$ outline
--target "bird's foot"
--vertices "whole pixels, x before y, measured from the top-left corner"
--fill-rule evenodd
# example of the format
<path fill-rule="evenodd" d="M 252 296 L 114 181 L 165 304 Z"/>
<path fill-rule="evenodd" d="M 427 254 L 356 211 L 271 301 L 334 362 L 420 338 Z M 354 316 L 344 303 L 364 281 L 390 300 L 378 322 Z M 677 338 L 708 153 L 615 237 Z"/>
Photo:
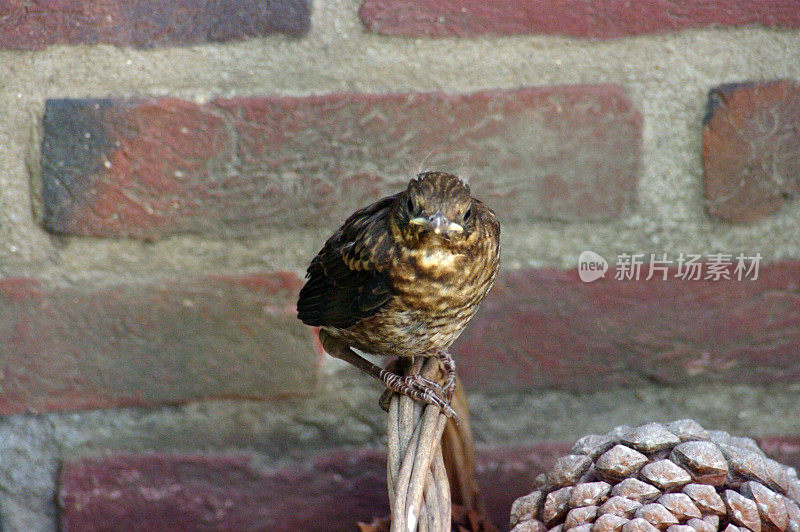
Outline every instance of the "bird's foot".
<path fill-rule="evenodd" d="M 450 399 L 452 392 L 448 394 L 447 389 L 432 381 L 417 374 L 404 376 L 399 375 L 386 370 L 381 370 L 380 378 L 389 390 L 399 394 L 407 396 L 417 401 L 436 406 L 448 417 L 457 419 L 457 415 L 450 405 Z"/>
<path fill-rule="evenodd" d="M 453 358 L 448 352 L 442 349 L 437 349 L 433 351 L 433 355 L 438 359 L 440 367 L 444 375 L 444 384 L 442 385 L 448 404 L 451 400 L 455 389 L 455 374 L 456 366 Z"/>

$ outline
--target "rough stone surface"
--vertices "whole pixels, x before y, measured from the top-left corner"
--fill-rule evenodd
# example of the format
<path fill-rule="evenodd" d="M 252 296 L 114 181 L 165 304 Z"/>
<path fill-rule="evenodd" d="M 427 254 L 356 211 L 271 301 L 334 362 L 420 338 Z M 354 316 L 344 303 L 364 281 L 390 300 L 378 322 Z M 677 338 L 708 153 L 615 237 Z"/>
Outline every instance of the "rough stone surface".
<path fill-rule="evenodd" d="M 689 526 L 693 529 L 698 532 L 717 532 L 718 528 L 712 525 L 708 522 L 701 519 L 693 518 L 687 521 L 687 526 Z"/>
<path fill-rule="evenodd" d="M 597 514 L 597 506 L 586 506 L 582 507 L 573 508 L 568 512 L 564 522 L 564 529 L 568 530 L 585 525 L 593 523 Z"/>
<path fill-rule="evenodd" d="M 700 518 L 703 516 L 700 511 L 688 495 L 681 493 L 667 493 L 658 498 L 658 502 L 681 522 L 685 522 L 692 518 Z"/>
<path fill-rule="evenodd" d="M 580 484 L 573 490 L 570 501 L 570 506 L 575 507 L 594 506 L 598 506 L 602 504 L 608 499 L 608 495 L 611 489 L 611 485 L 605 482 L 601 482 L 584 483 Z"/>
<path fill-rule="evenodd" d="M 700 440 L 709 440 L 710 437 L 707 431 L 698 423 L 692 419 L 683 419 L 671 422 L 666 425 L 668 430 L 680 438 L 682 442 Z"/>
<path fill-rule="evenodd" d="M 735 483 L 735 487 L 740 487 L 746 480 L 753 479 L 768 479 L 767 464 L 763 456 L 748 449 L 744 449 L 731 444 L 720 444 L 720 449 L 729 463 L 729 477 L 731 481 Z"/>
<path fill-rule="evenodd" d="M 658 32 L 673 31 L 709 25 L 736 26 L 750 24 L 761 24 L 772 27 L 800 27 L 800 4 L 796 1 L 762 0 L 744 3 L 733 0 L 694 0 L 678 2 L 663 2 L 656 0 L 640 0 L 636 2 L 622 2 L 614 0 L 570 0 L 553 3 L 545 0 L 516 0 L 498 3 L 491 0 L 471 0 L 456 2 L 444 2 L 433 0 L 366 0 L 360 10 L 361 19 L 369 30 L 383 34 L 418 37 L 428 36 L 437 37 L 449 36 L 506 35 L 540 33 L 604 39 Z"/>
<path fill-rule="evenodd" d="M 688 472 L 673 462 L 665 459 L 666 460 L 659 460 L 646 464 L 641 470 L 640 474 L 643 479 L 652 484 L 662 491 L 672 490 L 689 483 L 692 479 Z"/>
<path fill-rule="evenodd" d="M 506 223 L 533 217 L 568 220 L 598 220 L 619 217 L 631 203 L 639 175 L 641 117 L 618 86 L 609 85 L 492 90 L 464 95 L 437 93 L 381 94 L 336 94 L 301 98 L 275 97 L 216 100 L 204 105 L 171 99 L 131 100 L 52 100 L 46 103 L 42 149 L 44 227 L 56 233 L 103 236 L 128 236 L 150 239 L 181 233 L 200 233 L 207 236 L 264 236 L 277 228 L 335 227 L 351 212 L 386 194 L 402 190 L 409 180 L 408 166 L 424 159 L 439 169 L 469 168 L 475 193 L 490 204 Z"/>
<path fill-rule="evenodd" d="M 668 532 L 694 532 L 695 528 L 691 526 L 687 525 L 671 525 L 665 530 Z"/>
<path fill-rule="evenodd" d="M 800 316 L 800 262 L 787 262 L 761 267 L 757 280 L 683 281 L 673 279 L 632 282 L 614 280 L 612 275 L 589 284 L 580 281 L 575 271 L 531 270 L 503 272 L 476 316 L 451 350 L 458 354 L 459 374 L 470 389 L 500 390 L 551 387 L 581 391 L 610 386 L 640 386 L 651 381 L 672 385 L 694 385 L 712 382 L 742 383 L 795 382 L 800 376 Z"/>
<path fill-rule="evenodd" d="M 576 483 L 586 471 L 593 462 L 588 456 L 574 455 L 568 455 L 558 459 L 554 465 L 548 477 L 548 481 L 556 485 L 565 486 L 572 485 Z"/>
<path fill-rule="evenodd" d="M 779 530 L 786 530 L 789 524 L 789 519 L 786 507 L 786 503 L 785 499 L 773 491 L 767 488 L 758 482 L 750 481 L 743 485 L 742 492 L 747 498 L 752 499 L 755 503 L 760 517 L 766 528 L 773 528 Z"/>
<path fill-rule="evenodd" d="M 614 446 L 619 441 L 615 438 L 607 435 L 589 434 L 577 440 L 571 451 L 571 454 L 580 454 L 589 456 L 594 459 Z"/>
<path fill-rule="evenodd" d="M 546 526 L 542 523 L 537 521 L 526 521 L 522 523 L 513 527 L 512 532 L 546 532 L 547 530 Z"/>
<path fill-rule="evenodd" d="M 725 490 L 723 496 L 729 516 L 733 523 L 747 528 L 756 532 L 760 532 L 761 528 L 761 519 L 757 507 L 756 502 L 731 490 Z"/>
<path fill-rule="evenodd" d="M 535 495 L 537 502 L 544 498 L 544 505 L 528 504 L 524 515 L 518 512 L 513 518 L 517 526 L 523 526 L 526 521 L 545 524 L 550 530 L 583 527 L 597 531 L 620 528 L 624 531 L 652 530 L 684 532 L 745 529 L 753 532 L 787 530 L 795 514 L 800 515 L 800 507 L 795 507 L 800 497 L 800 482 L 793 467 L 780 464 L 766 456 L 750 438 L 733 437 L 723 431 L 709 431 L 707 440 L 682 442 L 661 423 L 650 423 L 641 427 L 620 426 L 605 435 L 612 440 L 622 442 L 591 461 L 595 463 L 576 484 L 562 488 L 558 476 L 549 473 L 536 482 Z M 705 463 L 709 456 L 722 460 L 724 468 L 715 463 L 715 470 L 731 471 L 720 484 L 714 475 L 692 479 L 685 464 L 690 464 L 695 472 L 697 463 Z M 585 457 L 593 456 L 592 441 L 603 446 L 601 437 L 591 436 L 582 439 L 577 447 L 585 447 Z M 691 428 L 693 434 L 703 434 L 699 423 L 682 420 L 670 425 Z M 610 497 L 598 507 L 592 493 L 606 493 L 610 484 Z M 634 444 L 637 448 L 659 449 L 647 456 L 633 449 Z M 714 453 L 700 444 L 718 447 Z M 750 457 L 755 457 L 760 467 L 753 467 Z M 601 479 L 605 481 L 602 492 L 597 489 Z M 673 441 L 665 447 L 659 445 L 666 439 Z M 568 455 L 571 463 L 577 460 L 574 455 Z M 686 456 L 695 456 L 687 463 Z M 752 479 L 742 483 L 744 477 Z"/>
<path fill-rule="evenodd" d="M 728 472 L 728 465 L 718 447 L 711 442 L 694 441 L 682 443 L 673 449 L 671 459 L 687 469 L 694 479 L 701 479 L 704 483 L 714 485 L 723 485 Z"/>
<path fill-rule="evenodd" d="M 596 459 L 595 465 L 597 476 L 601 479 L 608 482 L 617 481 L 636 474 L 648 461 L 647 457 L 641 453 L 623 445 L 617 445 Z"/>
<path fill-rule="evenodd" d="M 543 494 L 539 491 L 535 491 L 525 496 L 521 497 L 514 501 L 510 511 L 512 526 L 516 525 L 520 520 L 531 520 L 539 510 L 543 503 Z"/>
<path fill-rule="evenodd" d="M 800 195 L 800 83 L 789 80 L 733 83 L 716 87 L 710 91 L 707 113 L 703 129 L 703 156 L 705 196 L 708 213 L 728 222 L 745 223 L 756 221 L 776 211 L 789 200 Z"/>
<path fill-rule="evenodd" d="M 661 492 L 654 486 L 635 478 L 626 478 L 612 487 L 612 495 L 619 497 L 623 497 L 641 504 L 644 504 L 655 501 L 659 496 Z"/>
<path fill-rule="evenodd" d="M 187 0 L 112 0 L 90 1 L 40 0 L 33 2 L 10 0 L 0 4 L 0 48 L 30 50 L 41 49 L 53 44 L 86 44 L 103 43 L 144 48 L 237 40 L 252 37 L 258 37 L 278 32 L 293 36 L 299 36 L 307 32 L 310 22 L 311 0 L 272 0 L 268 2 L 245 0 L 198 2 Z"/>
<path fill-rule="evenodd" d="M 632 518 L 636 510 L 642 506 L 641 503 L 628 497 L 616 495 L 610 498 L 599 508 L 598 513 L 601 515 L 612 515 L 626 518 Z"/>
<path fill-rule="evenodd" d="M 651 423 L 634 429 L 622 438 L 622 442 L 636 450 L 643 453 L 651 453 L 665 449 L 674 447 L 680 440 L 677 436 L 668 431 L 663 425 L 656 423 Z"/>
<path fill-rule="evenodd" d="M 628 522 L 627 518 L 611 514 L 605 514 L 598 517 L 594 525 L 594 530 L 597 532 L 610 532 L 620 530 L 622 526 Z"/>
<path fill-rule="evenodd" d="M 662 530 L 674 524 L 678 524 L 678 518 L 674 515 L 662 505 L 657 503 L 651 503 L 638 508 L 634 514 L 634 518 L 641 518 L 645 519 L 654 526 Z"/>
<path fill-rule="evenodd" d="M 312 331 L 295 319 L 294 304 L 300 281 L 293 273 L 203 277 L 111 284 L 53 285 L 31 279 L 0 279 L 0 340 L 2 379 L 0 414 L 119 406 L 173 404 L 208 398 L 276 398 L 310 393 L 315 384 L 319 356 Z"/>
<path fill-rule="evenodd" d="M 683 492 L 691 498 L 702 512 L 704 514 L 724 515 L 725 511 L 725 506 L 723 501 L 714 487 L 708 484 L 689 484 L 683 487 Z"/>
<path fill-rule="evenodd" d="M 552 491 L 545 496 L 545 501 L 540 512 L 542 521 L 549 527 L 555 526 L 558 522 L 564 518 L 569 510 L 569 502 L 573 488 L 569 486 Z"/>
<path fill-rule="evenodd" d="M 658 528 L 653 525 L 645 519 L 641 517 L 636 518 L 632 519 L 623 525 L 622 532 L 655 532 L 659 530 Z"/>

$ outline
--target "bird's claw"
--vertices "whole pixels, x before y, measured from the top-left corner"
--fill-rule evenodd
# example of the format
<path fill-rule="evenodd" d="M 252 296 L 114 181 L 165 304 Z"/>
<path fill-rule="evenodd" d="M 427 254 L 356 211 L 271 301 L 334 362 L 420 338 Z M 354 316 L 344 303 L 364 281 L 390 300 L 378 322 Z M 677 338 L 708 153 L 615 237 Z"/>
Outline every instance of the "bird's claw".
<path fill-rule="evenodd" d="M 445 376 L 443 388 L 447 401 L 451 402 L 455 389 L 455 371 L 456 369 L 455 362 L 451 355 L 446 351 L 442 349 L 437 349 L 433 351 L 433 355 L 438 359 L 440 367 Z"/>
<path fill-rule="evenodd" d="M 403 378 L 403 380 L 408 380 L 409 390 L 406 394 L 416 400 L 436 406 L 449 418 L 457 416 L 450 404 L 452 393 L 448 393 L 447 388 L 442 386 L 435 382 L 424 378 L 419 375 L 410 375 Z"/>
<path fill-rule="evenodd" d="M 448 392 L 447 388 L 441 386 L 437 383 L 421 376 L 417 374 L 412 375 L 402 376 L 384 370 L 381 377 L 387 388 L 396 393 L 407 396 L 417 401 L 436 406 L 440 409 L 445 416 L 458 420 L 458 416 L 450 405 L 450 399 L 452 396 L 452 391 Z"/>

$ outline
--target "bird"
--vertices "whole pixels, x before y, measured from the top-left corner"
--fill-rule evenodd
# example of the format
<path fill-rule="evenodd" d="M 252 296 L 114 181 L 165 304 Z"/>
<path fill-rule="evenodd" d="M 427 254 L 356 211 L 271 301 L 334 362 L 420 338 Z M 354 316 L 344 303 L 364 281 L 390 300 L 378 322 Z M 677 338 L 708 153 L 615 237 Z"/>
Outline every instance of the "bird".
<path fill-rule="evenodd" d="M 500 264 L 500 224 L 492 210 L 472 195 L 468 184 L 455 175 L 437 170 L 417 174 L 402 191 L 383 198 L 353 213 L 328 239 L 307 268 L 306 281 L 299 294 L 297 314 L 302 323 L 319 328 L 319 339 L 326 352 L 349 363 L 382 382 L 389 390 L 438 407 L 448 418 L 455 415 L 450 403 L 455 383 L 455 363 L 448 349 L 464 329 L 495 282 Z M 418 356 L 437 358 L 445 377 L 442 385 L 417 375 L 404 376 L 368 361 L 358 352 L 410 360 Z"/>

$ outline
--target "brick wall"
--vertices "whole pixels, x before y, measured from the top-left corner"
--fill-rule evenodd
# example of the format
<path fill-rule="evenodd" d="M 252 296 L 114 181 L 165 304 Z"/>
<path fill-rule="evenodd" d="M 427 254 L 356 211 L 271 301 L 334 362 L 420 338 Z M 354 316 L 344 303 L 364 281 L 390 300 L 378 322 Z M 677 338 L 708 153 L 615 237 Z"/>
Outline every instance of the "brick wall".
<path fill-rule="evenodd" d="M 503 221 L 504 271 L 479 314 L 453 349 L 469 393 L 480 454 L 479 475 L 495 519 L 502 524 L 512 501 L 575 437 L 624 424 L 692 417 L 709 427 L 759 438 L 768 454 L 800 466 L 800 4 L 797 0 L 624 2 L 318 0 L 117 2 L 10 1 L 0 6 L 0 401 L 0 522 L 3 530 L 210 529 L 328 530 L 386 513 L 383 414 L 376 404 L 380 387 L 322 354 L 313 333 L 293 317 L 304 267 L 333 228 L 353 209 L 400 187 L 419 169 L 443 169 L 463 174 Z M 604 279 L 581 282 L 577 257 L 591 250 L 611 263 Z M 641 279 L 615 280 L 633 254 L 643 259 Z M 760 256 L 758 273 L 735 271 L 737 255 Z M 681 280 L 689 255 L 700 255 L 701 279 Z M 664 267 L 649 273 L 653 253 Z"/>

